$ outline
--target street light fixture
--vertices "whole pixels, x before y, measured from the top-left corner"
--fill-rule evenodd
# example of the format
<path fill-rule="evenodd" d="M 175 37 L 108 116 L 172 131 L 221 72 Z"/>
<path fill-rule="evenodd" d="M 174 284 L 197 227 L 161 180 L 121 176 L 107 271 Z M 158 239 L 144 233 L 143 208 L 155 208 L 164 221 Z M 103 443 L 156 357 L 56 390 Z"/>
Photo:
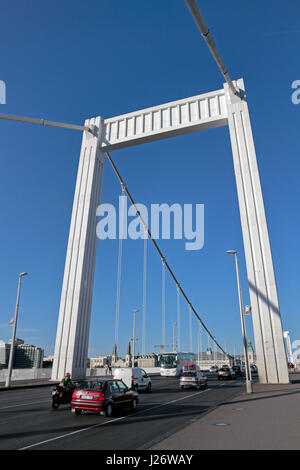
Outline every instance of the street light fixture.
<path fill-rule="evenodd" d="M 242 293 L 240 279 L 238 262 L 237 251 L 235 250 L 228 250 L 227 253 L 230 254 L 234 254 L 235 258 L 238 289 L 239 302 L 240 310 L 241 321 L 243 341 L 244 348 L 246 376 L 246 389 L 247 393 L 252 393 L 252 388 L 251 375 L 248 356 L 246 332 L 244 314 L 244 308 L 242 298 Z"/>
<path fill-rule="evenodd" d="M 17 322 L 19 306 L 21 283 L 22 277 L 26 276 L 29 273 L 25 272 L 23 272 L 19 274 L 19 276 L 16 305 L 15 310 L 15 314 L 13 322 L 13 331 L 11 343 L 10 353 L 8 366 L 8 370 L 5 387 L 10 387 L 13 364 L 14 354 L 14 350 L 16 334 Z"/>

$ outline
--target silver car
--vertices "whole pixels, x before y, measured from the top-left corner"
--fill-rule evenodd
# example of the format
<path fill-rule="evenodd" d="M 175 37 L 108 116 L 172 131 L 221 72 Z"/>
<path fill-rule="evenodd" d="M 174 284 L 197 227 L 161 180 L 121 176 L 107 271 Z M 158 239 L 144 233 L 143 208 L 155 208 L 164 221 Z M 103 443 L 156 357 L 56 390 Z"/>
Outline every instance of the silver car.
<path fill-rule="evenodd" d="M 180 377 L 180 388 L 183 389 L 186 387 L 191 387 L 200 389 L 201 388 L 207 388 L 207 379 L 200 370 L 197 370 L 193 371 L 188 371 L 182 372 L 181 376 Z"/>

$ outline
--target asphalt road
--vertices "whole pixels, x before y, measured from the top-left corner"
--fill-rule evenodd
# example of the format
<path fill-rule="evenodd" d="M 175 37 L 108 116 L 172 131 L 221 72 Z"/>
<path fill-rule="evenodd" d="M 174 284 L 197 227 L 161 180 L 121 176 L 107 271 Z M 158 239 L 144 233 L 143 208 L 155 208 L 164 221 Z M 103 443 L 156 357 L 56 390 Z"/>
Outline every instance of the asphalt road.
<path fill-rule="evenodd" d="M 148 449 L 161 440 L 193 421 L 219 404 L 232 398 L 240 392 L 244 384 L 242 380 L 217 382 L 216 376 L 208 376 L 208 389 L 202 390 L 187 389 L 180 391 L 177 378 L 152 377 L 152 393 L 140 393 L 140 401 L 136 412 L 122 411 L 110 418 L 90 413 L 79 416 L 72 414 L 68 405 L 64 405 L 56 410 L 52 410 L 50 395 L 51 387 L 47 387 L 4 391 L 0 393 L 0 450 L 22 449 L 39 450 L 73 450 L 127 450 Z"/>

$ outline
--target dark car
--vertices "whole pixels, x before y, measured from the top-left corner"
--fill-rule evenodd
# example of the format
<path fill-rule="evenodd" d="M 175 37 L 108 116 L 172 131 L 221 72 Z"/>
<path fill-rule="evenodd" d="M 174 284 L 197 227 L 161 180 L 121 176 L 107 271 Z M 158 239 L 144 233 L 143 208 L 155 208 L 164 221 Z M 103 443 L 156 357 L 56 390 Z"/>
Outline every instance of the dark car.
<path fill-rule="evenodd" d="M 236 376 L 243 377 L 245 375 L 244 371 L 240 365 L 234 365 L 233 367 L 232 365 L 232 369 L 236 374 Z"/>
<path fill-rule="evenodd" d="M 236 378 L 236 374 L 233 369 L 227 366 L 224 366 L 220 368 L 218 372 L 218 380 L 221 380 L 226 379 L 231 380 Z"/>
<path fill-rule="evenodd" d="M 135 391 L 127 387 L 122 380 L 101 378 L 84 380 L 77 388 L 74 392 L 72 397 L 71 406 L 72 412 L 78 415 L 82 413 L 83 410 L 88 411 L 95 411 L 108 417 L 112 415 L 114 411 L 121 408 L 128 407 L 132 410 L 136 409 L 138 402 L 138 393 Z"/>

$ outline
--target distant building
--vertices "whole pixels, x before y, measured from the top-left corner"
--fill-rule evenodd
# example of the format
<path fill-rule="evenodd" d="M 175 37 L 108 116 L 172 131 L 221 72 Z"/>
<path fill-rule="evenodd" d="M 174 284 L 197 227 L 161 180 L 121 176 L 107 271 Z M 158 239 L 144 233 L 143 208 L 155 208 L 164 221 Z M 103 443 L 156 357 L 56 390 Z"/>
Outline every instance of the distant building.
<path fill-rule="evenodd" d="M 223 365 L 232 365 L 233 363 L 233 358 L 230 357 L 223 353 L 221 353 L 217 351 L 212 351 L 211 348 L 206 348 L 208 349 L 204 352 L 200 352 L 196 355 L 197 359 L 197 361 L 196 361 L 199 366 L 201 370 L 206 371 L 210 369 L 210 367 L 215 366 L 220 367 Z"/>
<path fill-rule="evenodd" d="M 89 361 L 89 367 L 92 368 L 101 368 L 106 364 L 111 364 L 112 360 L 112 356 L 102 355 L 101 355 L 94 358 L 90 358 Z"/>
<path fill-rule="evenodd" d="M 125 361 L 126 367 L 130 367 L 132 363 L 131 346 L 131 344 L 129 340 L 127 347 L 127 353 L 126 351 Z"/>
<path fill-rule="evenodd" d="M 117 345 L 115 344 L 113 348 L 112 357 L 112 364 L 115 364 L 117 361 L 118 360 Z"/>
<path fill-rule="evenodd" d="M 52 368 L 53 364 L 54 356 L 46 356 L 48 357 L 43 357 L 43 368 Z"/>
<path fill-rule="evenodd" d="M 120 358 L 118 358 L 117 361 L 113 362 L 112 363 L 112 367 L 127 367 L 126 365 L 126 361 L 124 359 Z"/>
<path fill-rule="evenodd" d="M 249 340 L 248 343 L 248 354 L 249 362 L 250 364 L 254 364 L 256 359 L 254 353 L 254 351 L 251 340 Z"/>
<path fill-rule="evenodd" d="M 17 338 L 15 342 L 13 369 L 30 368 L 42 368 L 43 364 L 44 350 L 40 348 L 33 345 L 25 344 L 23 340 Z M 7 368 L 8 366 L 10 352 L 11 346 L 11 339 L 8 344 L 6 343 L 0 343 L 0 368 Z"/>
<path fill-rule="evenodd" d="M 10 350 L 10 345 L 1 341 L 0 344 L 0 368 L 7 368 L 8 366 Z"/>
<path fill-rule="evenodd" d="M 24 340 L 23 340 L 19 338 L 15 338 L 15 344 L 14 342 L 15 346 L 17 346 L 23 344 L 24 344 Z M 12 340 L 10 339 L 8 342 L 9 346 L 10 345 L 12 344 Z"/>
<path fill-rule="evenodd" d="M 155 353 L 149 353 L 147 354 L 139 355 L 137 358 L 137 363 L 138 367 L 142 368 L 149 367 L 149 368 L 154 367 L 158 367 L 159 365 L 159 355 Z"/>
<path fill-rule="evenodd" d="M 18 369 L 25 368 L 43 368 L 43 363 L 44 349 L 40 348 L 33 345 L 25 344 L 21 344 L 16 347 L 15 352 L 14 368 Z"/>

